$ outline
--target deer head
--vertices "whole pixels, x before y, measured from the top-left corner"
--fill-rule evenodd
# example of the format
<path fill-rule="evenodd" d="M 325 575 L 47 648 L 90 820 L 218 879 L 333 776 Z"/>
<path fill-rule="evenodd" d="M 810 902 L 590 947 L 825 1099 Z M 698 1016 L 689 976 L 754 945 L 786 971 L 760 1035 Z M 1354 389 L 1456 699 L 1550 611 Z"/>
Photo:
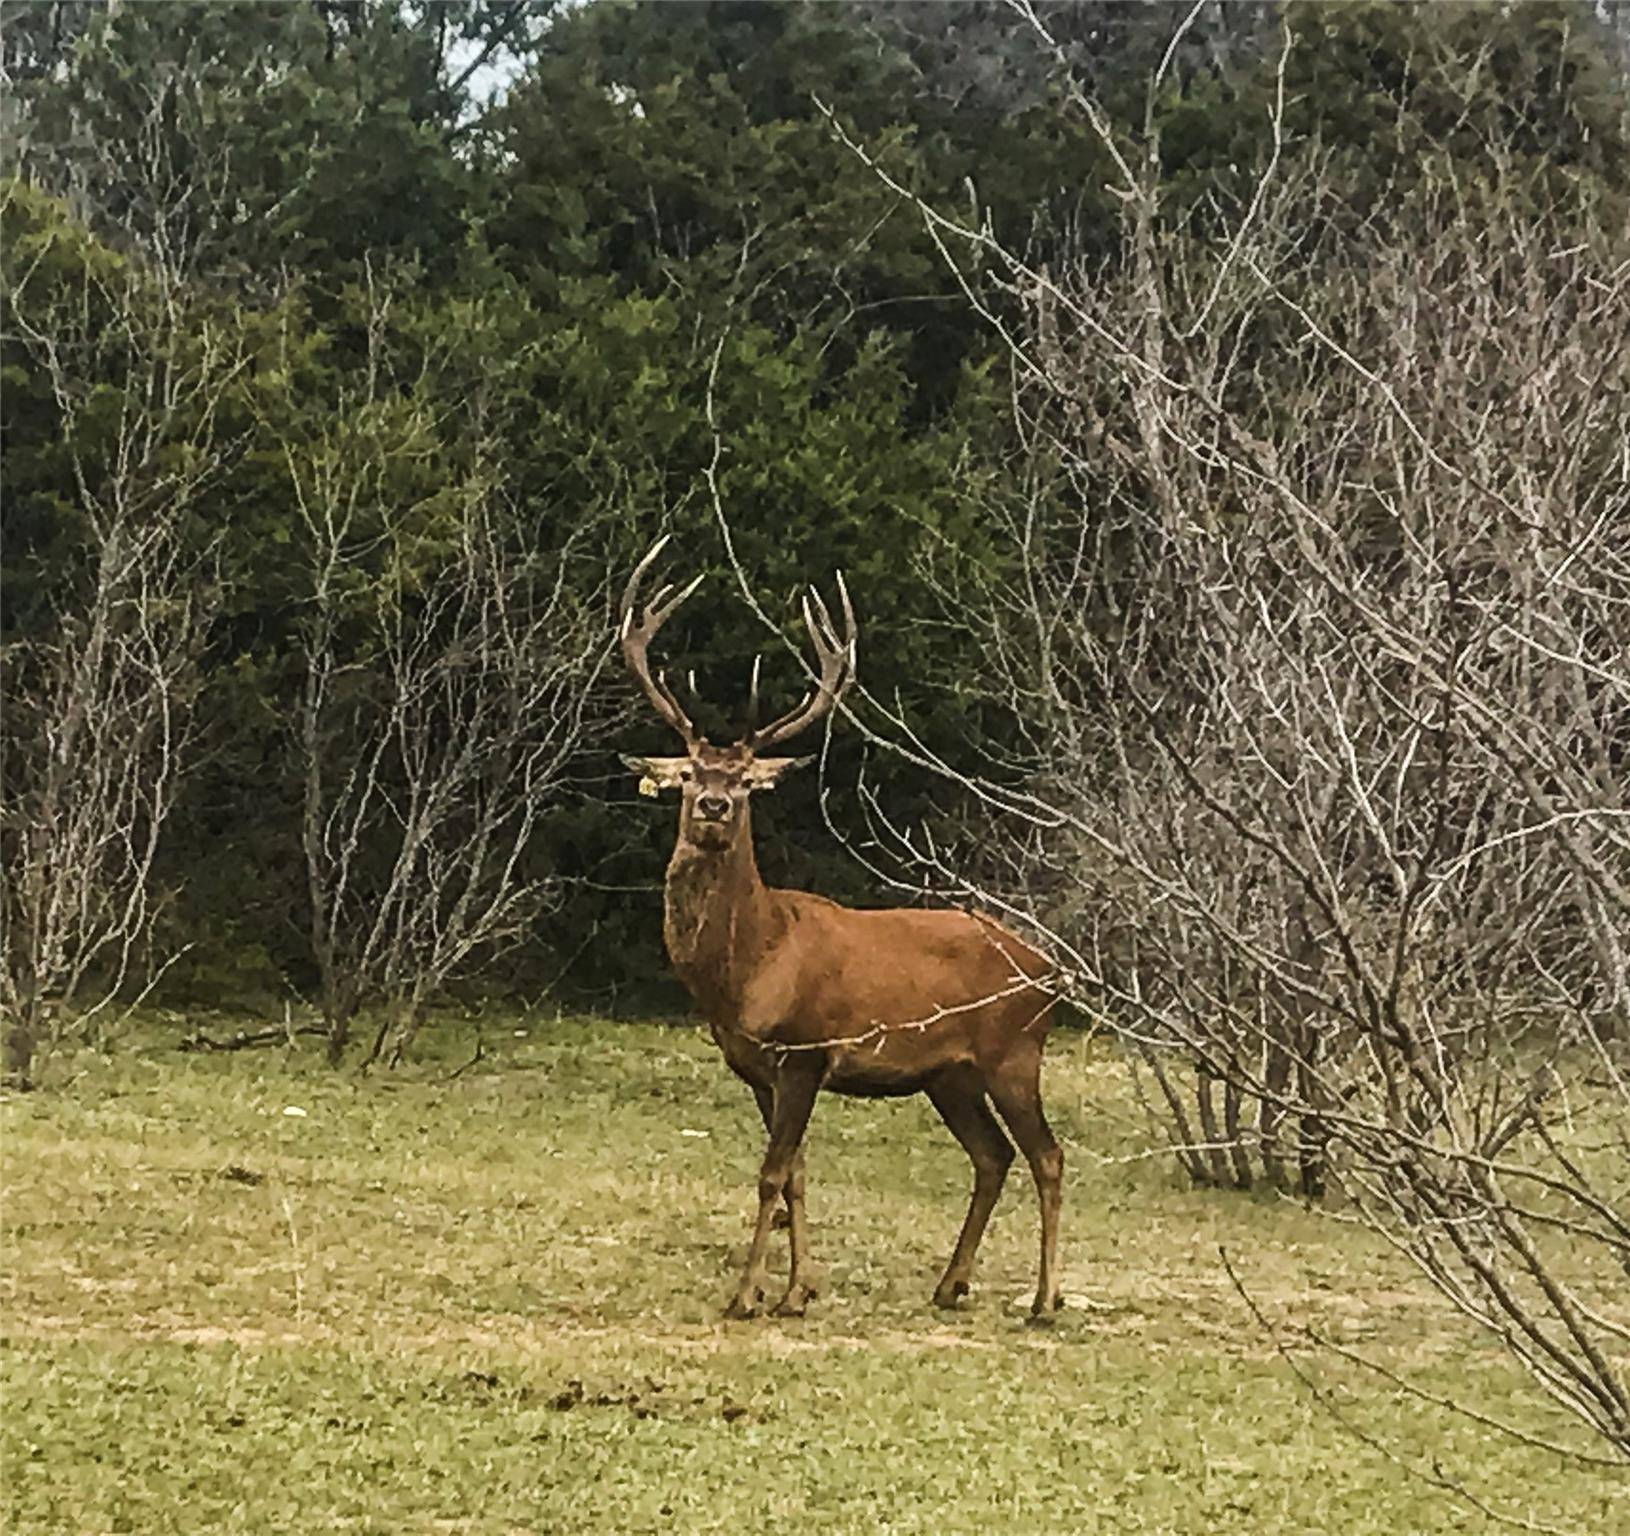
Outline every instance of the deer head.
<path fill-rule="evenodd" d="M 837 583 L 845 626 L 841 636 L 824 601 L 812 587 L 803 599 L 802 612 L 817 657 L 816 683 L 797 706 L 763 728 L 757 727 L 759 665 L 755 660 L 749 694 L 748 725 L 739 739 L 725 747 L 714 746 L 698 732 L 659 670 L 653 677 L 647 658 L 648 645 L 666 621 L 701 583 L 700 575 L 677 592 L 672 584 L 662 585 L 642 608 L 638 604 L 640 583 L 668 541 L 666 535 L 652 547 L 631 574 L 620 608 L 620 637 L 625 661 L 659 715 L 683 738 L 685 753 L 675 757 L 624 757 L 625 764 L 638 773 L 653 792 L 672 788 L 681 791 L 680 841 L 703 850 L 728 847 L 748 824 L 747 805 L 752 792 L 772 788 L 785 773 L 812 760 L 807 757 L 764 756 L 764 751 L 799 734 L 828 714 L 854 678 L 857 625 L 841 574 Z"/>

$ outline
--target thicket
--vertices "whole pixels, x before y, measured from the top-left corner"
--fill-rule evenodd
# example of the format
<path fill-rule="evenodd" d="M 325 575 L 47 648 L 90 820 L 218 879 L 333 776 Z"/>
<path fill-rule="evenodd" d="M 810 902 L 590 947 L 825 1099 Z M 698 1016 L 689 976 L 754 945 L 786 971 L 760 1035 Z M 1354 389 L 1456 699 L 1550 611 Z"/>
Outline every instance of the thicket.
<path fill-rule="evenodd" d="M 1417 67 L 1448 26 L 1442 7 L 1071 5 L 325 3 L 122 5 L 10 4 L 5 27 L 4 595 L 8 1013 L 42 1037 L 127 1000 L 156 976 L 168 997 L 233 1006 L 308 998 L 341 1046 L 358 1007 L 414 1012 L 449 989 L 534 996 L 553 990 L 623 1006 L 665 1001 L 656 889 L 670 824 L 631 794 L 615 754 L 651 745 L 624 681 L 602 667 L 612 585 L 658 532 L 671 529 L 715 600 L 691 605 L 671 644 L 702 699 L 738 698 L 761 649 L 771 692 L 798 686 L 796 662 L 741 600 L 723 534 L 768 611 L 795 632 L 795 587 L 842 567 L 863 615 L 864 680 L 926 750 L 869 761 L 892 819 L 953 828 L 975 802 L 931 765 L 996 763 L 1009 786 L 1033 771 L 1026 700 L 996 687 L 990 636 L 941 603 L 927 577 L 951 564 L 1004 591 L 1025 563 L 998 508 L 1030 474 L 1003 325 L 1024 323 L 1025 295 L 987 295 L 987 318 L 904 192 L 980 226 L 1040 271 L 1133 261 L 1114 157 L 1071 93 L 1159 149 L 1162 197 L 1202 237 L 1260 165 L 1283 19 L 1302 34 L 1287 80 L 1286 141 L 1320 145 L 1354 228 L 1414 177 L 1422 152 L 1397 127 L 1432 92 L 1426 134 L 1469 166 L 1491 115 L 1546 175 L 1612 187 L 1624 108 L 1620 36 L 1588 5 L 1472 8 L 1455 70 Z M 760 818 L 766 872 L 860 901 L 883 894 L 862 858 L 887 857 L 865 800 L 847 792 L 868 754 L 862 732 L 837 735 L 825 782 L 789 783 Z M 513 755 L 415 760 L 408 738 L 445 744 L 502 719 Z M 476 865 L 445 863 L 487 826 Z M 516 678 L 537 668 L 554 681 L 520 698 Z"/>
<path fill-rule="evenodd" d="M 1097 237 L 1040 261 L 972 212 L 946 212 L 902 187 L 1011 355 L 1014 477 L 986 502 L 1009 556 L 993 567 L 946 551 L 931 585 L 979 639 L 993 692 L 1012 702 L 1016 738 L 941 769 L 966 792 L 963 818 L 928 835 L 877 810 L 879 833 L 912 876 L 1025 923 L 1066 966 L 1070 994 L 1118 1030 L 1188 1180 L 1325 1199 L 1400 1251 L 1561 1410 L 1551 1448 L 1583 1461 L 1630 1456 L 1624 1281 L 1630 1267 L 1630 652 L 1630 249 L 1622 81 L 1568 29 L 1569 13 L 1444 8 L 1395 60 L 1380 47 L 1395 14 L 1287 11 L 1251 153 L 1196 182 L 1161 104 L 1167 68 L 1154 68 L 1142 117 L 1128 122 L 1073 83 L 1061 108 L 1089 126 L 1112 166 L 1119 248 L 1106 260 Z M 1390 87 L 1363 105 L 1371 143 L 1327 135 L 1315 110 L 1328 69 L 1357 74 L 1352 45 Z M 1349 1349 L 1286 1323 L 1285 1347 Z M 920 750 L 895 724 L 880 739 Z"/>

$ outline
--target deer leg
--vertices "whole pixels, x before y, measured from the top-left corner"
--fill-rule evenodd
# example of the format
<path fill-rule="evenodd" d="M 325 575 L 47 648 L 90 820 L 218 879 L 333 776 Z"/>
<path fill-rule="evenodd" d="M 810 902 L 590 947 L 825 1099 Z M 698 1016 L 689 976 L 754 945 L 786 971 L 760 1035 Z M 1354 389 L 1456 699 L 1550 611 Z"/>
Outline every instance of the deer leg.
<path fill-rule="evenodd" d="M 1029 1164 L 1036 1184 L 1040 1208 L 1040 1262 L 1037 1292 L 1031 1309 L 1032 1319 L 1045 1322 L 1062 1303 L 1056 1271 L 1057 1234 L 1061 1197 L 1063 1154 L 1045 1119 L 1040 1094 L 1041 1048 L 1027 1041 L 1013 1051 L 990 1078 L 989 1089 L 992 1100 Z"/>
<path fill-rule="evenodd" d="M 780 1073 L 774 1087 L 768 1141 L 758 1180 L 759 1205 L 749 1253 L 738 1289 L 726 1310 L 726 1316 L 746 1318 L 756 1314 L 763 1295 L 766 1253 L 775 1207 L 787 1191 L 820 1082 L 818 1070 Z M 797 1268 L 805 1253 L 801 1190 L 790 1212 L 795 1286 L 798 1282 Z"/>
<path fill-rule="evenodd" d="M 785 1207 L 772 1217 L 772 1230 L 780 1230 L 790 1227 L 792 1223 L 792 1205 L 795 1198 L 801 1203 L 803 1196 L 804 1151 L 801 1144 L 794 1162 L 794 1169 L 787 1186 Z M 772 1090 L 755 1086 L 753 1091 L 767 1134 L 771 1125 L 773 1099 Z"/>
<path fill-rule="evenodd" d="M 1014 1154 L 1013 1147 L 989 1107 L 982 1082 L 961 1073 L 942 1076 L 925 1085 L 927 1096 L 973 1162 L 975 1180 L 970 1205 L 954 1251 L 932 1299 L 935 1307 L 952 1308 L 968 1291 L 974 1259 Z"/>
<path fill-rule="evenodd" d="M 774 1309 L 777 1316 L 802 1316 L 810 1300 L 816 1297 L 817 1291 L 812 1268 L 809 1263 L 804 1194 L 804 1152 L 800 1144 L 791 1165 L 785 1187 L 790 1253 L 790 1270 L 787 1290 Z"/>

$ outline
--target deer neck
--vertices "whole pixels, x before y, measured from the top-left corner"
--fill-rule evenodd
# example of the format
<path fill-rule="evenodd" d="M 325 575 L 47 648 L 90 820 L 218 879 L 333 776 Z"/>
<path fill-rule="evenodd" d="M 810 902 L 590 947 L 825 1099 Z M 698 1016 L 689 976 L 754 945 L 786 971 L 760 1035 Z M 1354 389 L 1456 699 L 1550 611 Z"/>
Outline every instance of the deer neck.
<path fill-rule="evenodd" d="M 701 848 L 681 837 L 668 866 L 665 887 L 665 941 L 675 969 L 700 1006 L 721 1023 L 733 1013 L 752 974 L 770 944 L 773 926 L 772 901 L 758 871 L 746 809 L 735 837 L 722 849 Z"/>

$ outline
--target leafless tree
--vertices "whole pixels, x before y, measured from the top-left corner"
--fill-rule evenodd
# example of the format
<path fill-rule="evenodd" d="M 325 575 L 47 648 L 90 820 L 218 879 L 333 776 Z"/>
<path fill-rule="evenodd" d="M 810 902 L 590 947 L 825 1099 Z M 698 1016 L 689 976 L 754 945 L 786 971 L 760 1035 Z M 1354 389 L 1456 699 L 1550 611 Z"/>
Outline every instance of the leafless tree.
<path fill-rule="evenodd" d="M 1148 1069 L 1183 1167 L 1201 1183 L 1297 1182 L 1312 1197 L 1333 1185 L 1452 1302 L 1501 1341 L 1541 1389 L 1616 1458 L 1630 1457 L 1624 1278 L 1630 1271 L 1630 1079 L 1623 1053 L 1630 939 L 1630 670 L 1630 244 L 1622 217 L 1581 187 L 1537 189 L 1505 144 L 1490 142 L 1473 178 L 1443 155 L 1394 206 L 1357 215 L 1341 201 L 1318 145 L 1284 145 L 1282 85 L 1255 180 L 1185 207 L 1162 182 L 1154 115 L 1130 131 L 1077 94 L 1111 165 L 1123 218 L 1118 258 L 1033 266 L 979 223 L 916 204 L 969 295 L 1012 345 L 1016 463 L 1010 494 L 991 503 L 1014 556 L 1001 570 L 964 570 L 950 557 L 929 573 L 951 613 L 978 627 L 1014 731 L 977 773 L 947 764 L 979 807 L 962 841 L 878 825 L 915 870 L 1029 920 L 1074 967 L 1083 1001 L 1115 1020 Z M 877 700 L 881 739 L 921 760 L 926 750 Z M 1559 1450 L 1598 1454 L 1560 1433 Z"/>
<path fill-rule="evenodd" d="M 434 459 L 442 423 L 428 387 L 414 400 L 381 387 L 388 299 L 376 289 L 368 397 L 340 402 L 318 431 L 286 440 L 284 448 L 310 584 L 300 638 L 305 680 L 293 738 L 303 784 L 302 832 L 314 953 L 330 1057 L 337 1062 L 349 1045 L 359 1009 L 375 1004 L 380 1018 L 364 1060 L 399 1060 L 418 1028 L 426 1003 L 456 975 L 521 936 L 552 893 L 548 874 L 537 866 L 534 832 L 567 786 L 570 766 L 618 707 L 597 684 L 608 653 L 609 622 L 592 521 L 528 517 L 514 504 L 484 436 L 479 404 L 467 424 L 479 442 L 467 467 L 439 470 L 425 499 L 401 481 L 402 464 Z M 554 521 L 577 526 L 550 548 L 535 530 Z"/>
<path fill-rule="evenodd" d="M 165 268 L 95 250 L 66 280 L 58 269 L 50 206 L 14 183 L 0 212 L 15 217 L 4 299 L 7 358 L 43 384 L 54 407 L 76 494 L 59 516 L 69 556 L 38 572 L 45 611 L 4 648 L 5 793 L 0 825 L 5 870 L 0 990 L 8 1074 L 25 1080 L 37 1050 L 101 1018 L 155 977 L 151 943 L 161 899 L 154 882 L 155 852 L 194 748 L 191 706 L 197 686 L 197 663 L 217 599 L 217 572 L 203 507 L 241 445 L 220 423 L 220 405 L 245 364 L 241 333 L 230 321 L 185 304 Z"/>

